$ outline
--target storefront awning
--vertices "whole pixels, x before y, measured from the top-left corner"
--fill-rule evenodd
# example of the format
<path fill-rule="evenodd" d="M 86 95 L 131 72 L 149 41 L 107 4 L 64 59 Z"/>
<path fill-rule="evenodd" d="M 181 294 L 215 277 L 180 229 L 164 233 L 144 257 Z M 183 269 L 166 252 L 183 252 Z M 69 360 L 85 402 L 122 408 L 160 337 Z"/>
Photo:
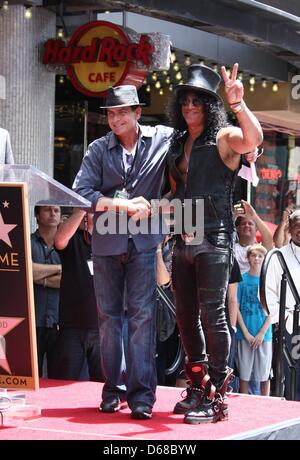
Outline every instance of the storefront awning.
<path fill-rule="evenodd" d="M 288 111 L 282 110 L 276 111 L 258 111 L 254 112 L 256 116 L 260 122 L 262 126 L 265 131 L 276 131 L 281 132 L 292 135 L 300 136 L 300 114 L 295 112 Z"/>

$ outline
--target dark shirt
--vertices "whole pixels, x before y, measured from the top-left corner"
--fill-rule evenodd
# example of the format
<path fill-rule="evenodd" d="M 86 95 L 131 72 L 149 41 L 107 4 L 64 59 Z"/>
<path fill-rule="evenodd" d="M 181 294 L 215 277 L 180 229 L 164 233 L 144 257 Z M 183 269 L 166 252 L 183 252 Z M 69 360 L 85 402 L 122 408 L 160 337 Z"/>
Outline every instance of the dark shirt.
<path fill-rule="evenodd" d="M 229 284 L 238 283 L 241 281 L 242 281 L 242 276 L 240 270 L 239 265 L 235 257 L 234 257 L 233 261 L 233 265 L 231 270 L 229 280 Z"/>
<path fill-rule="evenodd" d="M 139 126 L 139 133 L 134 163 L 129 173 L 125 176 L 122 155 L 122 148 L 116 136 L 111 132 L 90 144 L 74 183 L 75 191 L 87 199 L 91 201 L 93 210 L 95 209 L 98 199 L 103 196 L 112 198 L 117 190 L 121 190 L 125 187 L 130 199 L 136 197 L 142 196 L 149 201 L 160 198 L 166 159 L 170 138 L 173 132 L 172 128 L 161 126 Z M 94 218 L 94 229 L 92 241 L 92 247 L 93 255 L 117 255 L 127 252 L 128 242 L 128 234 L 105 233 L 101 235 L 97 230 L 97 221 L 101 213 L 96 212 Z M 157 227 L 157 232 L 152 231 L 152 234 L 137 234 L 132 237 L 138 252 L 144 251 L 156 247 L 163 237 Z"/>
<path fill-rule="evenodd" d="M 195 205 L 198 199 L 203 199 L 204 215 L 204 233 L 207 238 L 214 246 L 225 247 L 230 245 L 232 240 L 235 229 L 232 213 L 232 199 L 235 181 L 239 168 L 233 171 L 224 163 L 219 153 L 217 144 L 205 144 L 201 134 L 194 142 L 190 156 L 188 172 L 186 179 L 178 168 L 180 161 L 184 152 L 184 142 L 185 136 L 182 136 L 177 143 L 174 142 L 168 155 L 168 165 L 171 177 L 176 183 L 176 190 L 174 198 L 178 198 L 182 201 L 190 198 Z M 197 224 L 195 218 L 193 224 Z"/>
<path fill-rule="evenodd" d="M 88 328 L 93 328 L 98 330 L 98 323 L 97 308 L 94 290 L 93 278 L 88 267 L 87 261 L 91 259 L 91 247 L 88 241 L 85 241 L 83 230 L 77 230 L 64 250 L 58 250 L 62 264 L 62 275 L 60 291 L 59 325 L 63 327 Z"/>
<path fill-rule="evenodd" d="M 34 283 L 35 314 L 36 320 L 36 327 L 46 327 L 50 328 L 58 324 L 59 295 L 59 289 L 47 287 Z M 41 264 L 60 264 L 61 262 L 58 254 L 54 247 L 49 249 L 43 238 L 39 234 L 37 229 L 36 232 L 31 235 L 31 239 L 32 261 Z"/>

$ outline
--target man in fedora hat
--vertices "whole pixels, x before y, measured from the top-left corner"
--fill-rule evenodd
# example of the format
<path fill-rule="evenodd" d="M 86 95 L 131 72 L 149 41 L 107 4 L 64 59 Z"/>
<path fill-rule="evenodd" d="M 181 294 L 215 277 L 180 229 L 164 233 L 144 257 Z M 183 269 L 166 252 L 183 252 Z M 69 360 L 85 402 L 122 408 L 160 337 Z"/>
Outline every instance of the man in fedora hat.
<path fill-rule="evenodd" d="M 75 191 L 91 201 L 94 214 L 94 228 L 92 240 L 92 247 L 94 270 L 94 284 L 99 312 L 100 348 L 102 366 L 105 378 L 99 411 L 112 413 L 118 411 L 126 400 L 131 410 L 131 416 L 136 419 L 149 419 L 152 415 L 152 408 L 155 401 L 156 381 L 155 351 L 156 343 L 155 323 L 156 261 L 156 248 L 163 236 L 158 232 L 154 233 L 128 231 L 129 225 L 125 232 L 120 230 L 122 220 L 133 222 L 147 221 L 150 211 L 150 200 L 159 198 L 163 178 L 166 155 L 173 129 L 162 126 L 141 126 L 138 122 L 141 116 L 141 106 L 135 86 L 125 85 L 108 89 L 106 105 L 108 123 L 111 130 L 108 134 L 90 144 L 75 181 Z M 128 351 L 125 364 L 123 336 L 124 316 L 124 298 L 125 290 L 128 322 Z M 115 228 L 104 229 L 104 221 L 114 218 L 118 221 Z"/>
<path fill-rule="evenodd" d="M 241 165 L 241 156 L 247 154 L 247 159 L 253 161 L 256 155 L 255 150 L 263 139 L 262 130 L 258 121 L 243 100 L 244 91 L 242 83 L 237 79 L 238 64 L 234 64 L 230 79 L 222 66 L 222 74 L 225 85 L 225 95 L 230 108 L 236 115 L 239 127 L 229 126 L 222 101 L 217 91 L 221 78 L 219 74 L 207 67 L 199 65 L 189 66 L 187 83 L 176 86 L 174 106 L 171 112 L 175 132 L 168 157 L 168 163 L 173 196 L 182 200 L 191 199 L 193 204 L 200 198 L 204 200 L 204 238 L 201 244 L 193 244 L 194 234 L 178 235 L 173 257 L 173 286 L 176 302 L 177 323 L 186 355 L 185 371 L 189 381 L 186 398 L 176 404 L 173 412 L 184 414 L 184 422 L 192 424 L 222 420 L 228 417 L 228 409 L 224 399 L 231 372 L 227 365 L 230 343 L 230 338 L 225 315 L 225 298 L 232 261 L 235 230 L 232 215 L 232 199 L 235 179 Z"/>

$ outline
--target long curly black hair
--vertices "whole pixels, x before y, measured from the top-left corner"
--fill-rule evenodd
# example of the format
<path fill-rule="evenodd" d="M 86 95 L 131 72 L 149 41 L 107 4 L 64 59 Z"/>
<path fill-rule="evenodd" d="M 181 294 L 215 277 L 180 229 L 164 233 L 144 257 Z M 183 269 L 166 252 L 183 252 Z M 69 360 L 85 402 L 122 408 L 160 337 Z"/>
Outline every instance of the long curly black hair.
<path fill-rule="evenodd" d="M 187 130 L 187 123 L 182 115 L 181 106 L 179 102 L 180 97 L 185 93 L 192 91 L 200 95 L 203 102 L 206 118 L 206 123 L 205 128 L 201 136 L 204 144 L 214 144 L 216 141 L 216 135 L 220 129 L 230 125 L 228 121 L 226 112 L 222 103 L 212 96 L 201 91 L 185 89 L 179 89 L 175 97 L 173 97 L 167 109 L 167 115 L 171 125 L 175 128 L 172 140 L 172 144 L 176 144 L 177 142 Z"/>

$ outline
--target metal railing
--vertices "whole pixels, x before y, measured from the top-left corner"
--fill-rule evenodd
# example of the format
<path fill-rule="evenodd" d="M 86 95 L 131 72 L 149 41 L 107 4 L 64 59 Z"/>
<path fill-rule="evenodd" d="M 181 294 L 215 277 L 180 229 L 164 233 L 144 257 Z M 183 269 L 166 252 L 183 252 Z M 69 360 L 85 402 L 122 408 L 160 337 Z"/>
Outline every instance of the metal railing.
<path fill-rule="evenodd" d="M 282 397 L 284 392 L 284 382 L 285 380 L 283 364 L 283 356 L 286 359 L 289 369 L 291 377 L 290 380 L 290 389 L 291 399 L 295 401 L 296 395 L 297 373 L 297 360 L 293 359 L 291 352 L 287 345 L 285 337 L 285 320 L 286 298 L 286 293 L 287 283 L 288 283 L 295 301 L 295 305 L 293 315 L 293 330 L 292 335 L 293 337 L 298 334 L 298 330 L 300 306 L 300 298 L 284 257 L 280 250 L 275 248 L 268 252 L 266 256 L 262 267 L 260 279 L 260 300 L 263 307 L 269 313 L 266 296 L 266 281 L 267 271 L 271 258 L 276 255 L 283 271 L 282 276 L 280 289 L 279 310 L 278 336 L 274 348 L 275 359 L 273 360 L 274 365 L 275 392 L 274 396 Z"/>

